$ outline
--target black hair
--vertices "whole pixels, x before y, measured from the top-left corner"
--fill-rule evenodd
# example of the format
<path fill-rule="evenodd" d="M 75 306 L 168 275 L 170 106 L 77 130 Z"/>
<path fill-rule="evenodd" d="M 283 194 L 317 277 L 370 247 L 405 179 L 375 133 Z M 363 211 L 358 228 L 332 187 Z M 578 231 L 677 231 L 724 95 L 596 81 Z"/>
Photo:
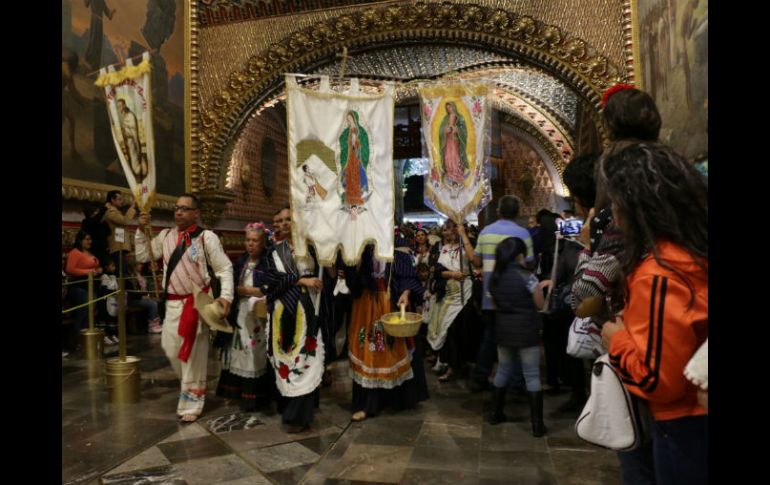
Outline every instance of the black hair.
<path fill-rule="evenodd" d="M 515 237 L 509 237 L 502 240 L 497 246 L 495 252 L 495 267 L 490 282 L 491 287 L 497 286 L 500 277 L 511 263 L 515 263 L 516 258 L 521 254 L 526 256 L 527 250 L 526 244 L 522 239 Z"/>
<path fill-rule="evenodd" d="M 106 196 L 106 202 L 107 202 L 111 203 L 113 199 L 119 195 L 120 195 L 121 192 L 118 190 L 112 190 L 108 192 Z"/>
<path fill-rule="evenodd" d="M 626 89 L 615 93 L 609 97 L 603 111 L 603 117 L 610 140 L 635 139 L 646 141 L 654 141 L 658 139 L 662 122 L 659 112 L 653 99 L 650 95 L 637 89 Z"/>
<path fill-rule="evenodd" d="M 201 207 L 201 203 L 199 198 L 197 195 L 190 193 L 184 193 L 179 196 L 179 198 L 180 198 L 184 197 L 189 198 L 193 201 L 194 209 L 200 209 Z"/>
<path fill-rule="evenodd" d="M 513 220 L 518 216 L 519 212 L 519 199 L 512 195 L 503 195 L 498 204 L 498 208 L 499 216 L 504 219 Z"/>
<path fill-rule="evenodd" d="M 73 246 L 75 248 L 82 251 L 83 250 L 82 246 L 82 242 L 85 237 L 90 237 L 93 239 L 91 235 L 87 232 L 86 231 L 81 229 L 76 235 L 75 240 Z"/>
<path fill-rule="evenodd" d="M 564 181 L 573 197 L 586 209 L 594 207 L 596 195 L 595 167 L 599 156 L 595 154 L 579 155 L 572 159 L 565 169 L 563 175 Z"/>

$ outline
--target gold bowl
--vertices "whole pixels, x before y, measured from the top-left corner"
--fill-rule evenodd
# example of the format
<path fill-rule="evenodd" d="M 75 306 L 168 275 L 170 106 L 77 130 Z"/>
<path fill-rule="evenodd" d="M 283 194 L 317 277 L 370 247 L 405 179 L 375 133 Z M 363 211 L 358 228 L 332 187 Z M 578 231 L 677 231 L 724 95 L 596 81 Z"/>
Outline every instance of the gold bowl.
<path fill-rule="evenodd" d="M 385 314 L 381 318 L 385 332 L 394 337 L 413 337 L 418 333 L 424 317 L 420 314 L 412 312 L 401 312 L 394 312 Z"/>

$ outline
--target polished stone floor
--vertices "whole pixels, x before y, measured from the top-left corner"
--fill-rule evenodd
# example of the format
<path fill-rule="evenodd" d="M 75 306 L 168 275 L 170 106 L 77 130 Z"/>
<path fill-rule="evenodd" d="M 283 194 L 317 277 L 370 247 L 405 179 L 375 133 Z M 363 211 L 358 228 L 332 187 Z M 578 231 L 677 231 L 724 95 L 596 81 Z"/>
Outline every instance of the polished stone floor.
<path fill-rule="evenodd" d="M 160 348 L 160 335 L 142 335 L 128 338 L 128 355 L 141 357 L 142 389 L 140 403 L 120 406 L 109 404 L 102 368 L 72 357 L 62 358 L 62 479 L 67 484 L 211 484 L 234 485 L 259 484 L 374 484 L 502 484 L 609 485 L 622 483 L 616 454 L 584 443 L 574 435 L 574 415 L 560 415 L 555 409 L 568 399 L 568 394 L 545 397 L 547 437 L 534 439 L 529 432 L 529 415 L 526 400 L 510 395 L 505 412 L 515 421 L 490 427 L 481 417 L 489 393 L 470 394 L 463 379 L 441 384 L 431 372 L 428 378 L 432 398 L 411 411 L 389 412 L 361 423 L 350 423 L 350 382 L 345 361 L 336 362 L 334 385 L 322 389 L 321 405 L 310 430 L 300 434 L 286 434 L 274 409 L 253 413 L 241 413 L 237 406 L 226 407 L 223 400 L 213 396 L 219 369 L 216 360 L 210 359 L 208 376 L 210 390 L 204 414 L 196 424 L 180 425 L 174 415 L 179 386 Z"/>

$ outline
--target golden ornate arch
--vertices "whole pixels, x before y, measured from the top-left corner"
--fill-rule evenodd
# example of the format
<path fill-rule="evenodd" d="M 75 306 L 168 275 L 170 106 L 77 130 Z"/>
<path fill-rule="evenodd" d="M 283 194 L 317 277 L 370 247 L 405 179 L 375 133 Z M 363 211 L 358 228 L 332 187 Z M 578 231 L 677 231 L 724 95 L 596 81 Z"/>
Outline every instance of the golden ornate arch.
<path fill-rule="evenodd" d="M 235 137 L 253 106 L 259 102 L 265 91 L 282 82 L 282 73 L 302 71 L 318 64 L 325 58 L 330 58 L 344 47 L 354 49 L 413 42 L 432 42 L 441 41 L 465 44 L 515 55 L 559 77 L 591 105 L 598 109 L 601 91 L 612 84 L 629 80 L 627 70 L 614 65 L 605 55 L 585 41 L 562 31 L 558 26 L 547 24 L 529 16 L 474 4 L 426 3 L 419 2 L 369 8 L 322 21 L 290 35 L 250 58 L 231 72 L 226 85 L 207 106 L 197 106 L 197 96 L 192 92 L 191 112 L 193 119 L 191 123 L 191 190 L 223 195 L 223 162 L 229 142 Z M 197 52 L 196 40 L 191 38 L 193 51 Z M 193 78 L 197 73 L 197 67 L 192 67 Z"/>

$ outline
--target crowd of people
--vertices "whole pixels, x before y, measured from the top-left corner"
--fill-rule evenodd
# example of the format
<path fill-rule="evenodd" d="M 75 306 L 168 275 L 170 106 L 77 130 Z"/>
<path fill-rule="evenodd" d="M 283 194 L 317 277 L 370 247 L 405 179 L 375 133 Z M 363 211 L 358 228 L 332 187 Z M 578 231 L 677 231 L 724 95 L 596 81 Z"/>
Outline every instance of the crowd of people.
<path fill-rule="evenodd" d="M 150 263 L 149 252 L 163 259 L 162 297 L 151 317 L 182 386 L 177 413 L 183 422 L 194 422 L 203 411 L 206 395 L 206 364 L 209 347 L 209 326 L 198 319 L 198 293 L 210 293 L 217 280 L 220 288 L 213 296 L 232 332 L 219 332 L 214 344 L 221 349 L 222 372 L 215 394 L 238 401 L 245 412 L 276 403 L 289 432 L 301 432 L 310 426 L 331 361 L 347 357 L 352 384 L 351 420 L 373 419 L 385 408 L 408 409 L 429 398 L 425 375 L 428 362 L 441 382 L 465 378 L 470 392 L 490 391 L 491 399 L 484 419 L 492 425 L 504 422 L 507 392 L 527 393 L 533 437 L 548 433 L 543 413 L 543 397 L 569 387 L 570 397 L 557 412 L 578 413 L 587 400 L 590 362 L 565 353 L 569 329 L 576 316 L 589 318 L 601 333 L 606 351 L 629 391 L 645 402 L 654 423 L 651 439 L 634 451 L 619 452 L 625 483 L 707 483 L 707 379 L 701 365 L 684 368 L 708 338 L 708 180 L 672 149 L 657 141 L 661 119 L 649 94 L 623 85 L 605 94 L 603 114 L 611 145 L 601 154 L 576 156 L 563 173 L 573 207 L 558 214 L 545 208 L 521 225 L 520 200 L 509 194 L 497 200 L 497 219 L 481 229 L 452 221 L 430 228 L 408 223 L 395 228 L 395 250 L 392 262 L 379 262 L 368 245 L 356 266 L 346 266 L 340 256 L 332 267 L 321 268 L 311 247 L 310 258 L 295 257 L 290 207 L 275 212 L 271 231 L 263 221 L 245 226 L 243 254 L 232 264 L 215 234 L 199 227 L 200 202 L 193 193 L 180 196 L 174 209 L 175 228 L 165 229 L 149 242 L 143 229 L 150 224 L 149 215 L 141 215 L 134 240 L 136 264 Z M 93 235 L 81 230 L 67 262 L 67 273 L 74 276 L 115 272 L 92 251 Z M 415 337 L 393 337 L 386 332 L 380 317 L 402 305 L 423 315 L 423 326 Z M 125 257 L 114 233 L 122 221 L 110 216 L 113 197 L 102 216 L 110 220 L 109 256 Z M 72 303 L 85 302 L 82 286 L 71 286 Z M 101 208 L 91 208 L 86 219 L 100 216 Z M 342 330 L 346 338 L 341 349 L 337 337 Z M 78 314 L 78 329 L 83 327 L 83 313 Z"/>

